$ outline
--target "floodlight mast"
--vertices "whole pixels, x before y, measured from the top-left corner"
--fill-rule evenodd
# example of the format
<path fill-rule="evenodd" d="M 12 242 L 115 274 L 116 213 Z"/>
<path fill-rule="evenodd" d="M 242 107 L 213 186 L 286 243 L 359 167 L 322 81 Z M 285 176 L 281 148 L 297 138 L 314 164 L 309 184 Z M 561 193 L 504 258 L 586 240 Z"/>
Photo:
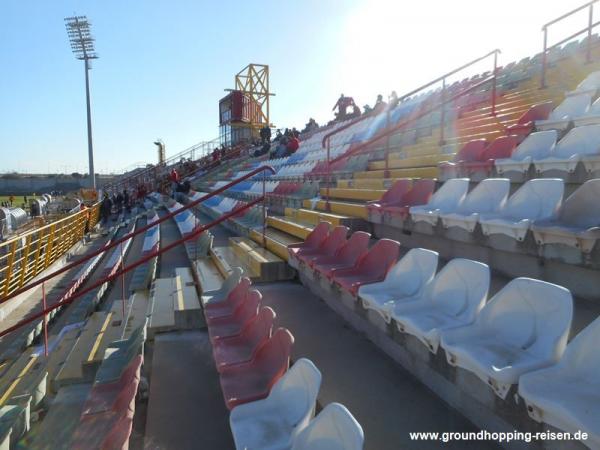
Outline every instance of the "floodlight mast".
<path fill-rule="evenodd" d="M 64 19 L 72 51 L 77 59 L 84 61 L 86 96 L 87 120 L 88 144 L 90 187 L 95 190 L 96 184 L 94 166 L 92 132 L 90 99 L 89 76 L 90 65 L 89 60 L 98 58 L 94 46 L 94 39 L 91 34 L 90 29 L 90 24 L 86 16 L 73 16 Z"/>

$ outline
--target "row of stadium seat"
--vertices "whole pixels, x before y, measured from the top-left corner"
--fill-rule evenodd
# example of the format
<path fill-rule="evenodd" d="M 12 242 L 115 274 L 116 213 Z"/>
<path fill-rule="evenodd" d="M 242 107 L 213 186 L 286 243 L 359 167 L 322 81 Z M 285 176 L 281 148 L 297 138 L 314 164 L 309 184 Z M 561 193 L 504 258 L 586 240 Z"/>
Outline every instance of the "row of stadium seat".
<path fill-rule="evenodd" d="M 472 372 L 504 400 L 512 385 L 518 385 L 518 393 L 526 400 L 530 417 L 570 432 L 583 430 L 589 433 L 592 448 L 600 443 L 600 427 L 595 418 L 599 414 L 598 381 L 595 374 L 600 368 L 600 357 L 594 342 L 600 334 L 600 319 L 596 319 L 567 346 L 573 313 L 573 301 L 570 291 L 560 286 L 529 278 L 514 278 L 492 298 L 487 300 L 490 281 L 489 266 L 479 262 L 460 258 L 451 260 L 437 273 L 438 253 L 421 248 L 411 249 L 401 260 L 383 261 L 368 257 L 377 253 L 385 245 L 386 253 L 393 254 L 399 245 L 383 238 L 369 250 L 365 249 L 368 235 L 358 238 L 360 232 L 356 232 L 346 241 L 346 227 L 336 227 L 330 234 L 324 225 L 315 229 L 303 244 L 289 248 L 290 262 L 301 269 L 305 275 L 310 271 L 316 281 L 330 289 L 343 291 L 366 308 L 378 312 L 387 323 L 394 323 L 399 332 L 414 335 L 434 354 L 440 346 L 444 349 L 448 363 Z M 362 245 L 357 257 L 348 258 L 348 248 Z M 350 272 L 353 278 L 345 279 Z"/>
<path fill-rule="evenodd" d="M 330 404 L 314 420 L 316 402 L 322 375 L 310 360 L 300 359 L 288 370 L 291 348 L 295 339 L 287 329 L 279 328 L 273 331 L 273 324 L 276 314 L 270 307 L 260 306 L 261 296 L 259 291 L 251 288 L 251 280 L 242 276 L 241 269 L 235 268 L 219 290 L 202 293 L 202 301 L 215 361 L 227 407 L 231 410 L 230 423 L 236 446 L 239 450 L 250 448 L 273 449 L 277 448 L 308 449 L 316 442 L 327 449 L 362 449 L 363 439 L 362 429 L 346 408 L 338 404 Z"/>
<path fill-rule="evenodd" d="M 457 153 L 453 161 L 440 164 L 440 179 L 445 180 L 458 177 L 468 177 L 481 179 L 490 176 L 494 167 L 498 173 L 518 172 L 520 180 L 524 180 L 533 164 L 536 174 L 543 174 L 551 171 L 565 179 L 576 170 L 578 164 L 582 163 L 589 177 L 600 169 L 600 124 L 580 126 L 572 129 L 557 143 L 558 134 L 556 130 L 541 131 L 530 134 L 520 145 L 516 136 L 504 136 L 498 138 L 488 145 L 487 141 L 482 139 L 469 142 Z"/>

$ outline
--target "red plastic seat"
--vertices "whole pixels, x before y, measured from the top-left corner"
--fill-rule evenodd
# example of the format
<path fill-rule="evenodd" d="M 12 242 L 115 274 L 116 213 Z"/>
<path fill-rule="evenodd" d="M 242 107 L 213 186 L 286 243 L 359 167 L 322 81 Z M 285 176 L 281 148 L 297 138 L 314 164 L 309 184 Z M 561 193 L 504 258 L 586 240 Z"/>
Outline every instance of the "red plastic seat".
<path fill-rule="evenodd" d="M 408 216 L 410 207 L 428 203 L 435 189 L 435 180 L 431 179 L 421 179 L 414 182 L 412 187 L 395 205 L 387 205 L 380 209 L 382 213 L 386 213 L 406 219 Z"/>
<path fill-rule="evenodd" d="M 104 449 L 127 449 L 132 429 L 134 410 L 129 410 L 124 413 L 108 411 L 102 413 L 87 415 L 83 415 L 73 436 L 73 439 L 69 448 L 75 450 Z"/>
<path fill-rule="evenodd" d="M 465 161 L 460 162 L 461 169 L 466 176 L 477 171 L 484 171 L 486 175 L 490 175 L 496 159 L 506 158 L 510 158 L 513 152 L 519 144 L 519 138 L 516 136 L 509 135 L 511 136 L 502 136 L 495 139 L 479 156 L 477 160 Z"/>
<path fill-rule="evenodd" d="M 296 257 L 305 264 L 310 266 L 313 260 L 321 256 L 332 256 L 347 240 L 348 227 L 341 225 L 335 228 L 322 243 L 319 248 L 311 250 L 308 249 L 297 254 Z"/>
<path fill-rule="evenodd" d="M 411 190 L 412 180 L 408 179 L 400 179 L 395 182 L 383 195 L 379 200 L 371 201 L 367 203 L 367 208 L 370 218 L 375 218 L 372 216 L 381 215 L 383 207 L 395 205 Z"/>
<path fill-rule="evenodd" d="M 546 120 L 551 112 L 554 108 L 554 103 L 551 101 L 548 101 L 531 106 L 530 109 L 521 116 L 516 124 L 507 127 L 507 134 L 512 135 L 518 135 L 520 142 L 534 130 L 535 121 L 540 120 Z"/>
<path fill-rule="evenodd" d="M 213 320 L 224 317 L 231 316 L 239 304 L 244 301 L 252 283 L 250 279 L 244 276 L 223 301 L 213 303 L 209 303 L 204 306 L 204 311 L 207 322 L 210 324 Z"/>
<path fill-rule="evenodd" d="M 278 328 L 272 337 L 268 340 L 257 350 L 254 358 L 250 362 L 224 367 L 221 372 L 220 377 L 221 386 L 226 405 L 230 410 L 241 404 L 265 398 L 269 393 L 272 387 L 287 370 L 289 366 L 290 354 L 294 339 L 291 333 L 286 328 Z"/>
<path fill-rule="evenodd" d="M 328 278 L 331 278 L 331 271 L 334 269 L 346 268 L 353 267 L 357 260 L 365 254 L 368 250 L 370 235 L 369 233 L 359 231 L 352 234 L 350 238 L 333 256 L 325 256 L 319 257 L 313 260 L 313 269 L 316 273 Z"/>
<path fill-rule="evenodd" d="M 258 313 L 262 296 L 258 290 L 251 289 L 247 291 L 245 300 L 239 304 L 232 315 L 215 319 L 208 323 L 208 329 L 210 340 L 214 343 L 216 339 L 240 334 L 245 324 L 251 319 L 255 317 Z"/>
<path fill-rule="evenodd" d="M 83 409 L 83 414 L 94 414 L 111 410 L 116 411 L 123 410 L 135 397 L 139 383 L 141 374 L 141 368 L 143 361 L 143 355 L 138 355 L 132 361 L 122 374 L 119 380 L 113 383 L 95 384 L 92 389 Z"/>
<path fill-rule="evenodd" d="M 271 337 L 273 322 L 276 316 L 275 312 L 270 307 L 262 307 L 257 316 L 248 321 L 244 326 L 240 334 L 236 336 L 226 337 L 220 338 L 215 340 L 213 346 L 213 354 L 217 369 L 220 373 L 224 367 L 249 361 L 253 358 L 259 347 Z"/>
<path fill-rule="evenodd" d="M 399 256 L 400 244 L 396 241 L 388 239 L 380 239 L 370 250 L 368 253 L 358 260 L 354 267 L 334 270 L 332 272 L 334 283 L 338 284 L 341 288 L 349 292 L 353 295 L 356 295 L 360 286 L 371 283 L 379 282 L 384 280 L 387 273 L 397 260 Z"/>
<path fill-rule="evenodd" d="M 310 233 L 307 237 L 303 243 L 293 244 L 287 246 L 290 257 L 295 257 L 305 251 L 313 250 L 317 250 L 329 235 L 329 228 L 330 226 L 328 222 L 320 222 Z"/>

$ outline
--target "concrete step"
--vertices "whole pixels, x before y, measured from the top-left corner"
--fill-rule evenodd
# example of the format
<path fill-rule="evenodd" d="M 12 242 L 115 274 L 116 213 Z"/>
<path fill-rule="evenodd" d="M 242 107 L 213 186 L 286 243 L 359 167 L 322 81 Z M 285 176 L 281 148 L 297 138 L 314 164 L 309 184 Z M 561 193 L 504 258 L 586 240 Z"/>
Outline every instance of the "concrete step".
<path fill-rule="evenodd" d="M 287 246 L 290 244 L 303 242 L 303 240 L 272 228 L 267 228 L 265 234 L 266 245 L 267 249 L 287 262 L 288 256 Z M 262 232 L 254 230 L 252 230 L 249 237 L 255 242 L 262 245 L 263 239 Z"/>
<path fill-rule="evenodd" d="M 229 240 L 231 248 L 236 255 L 254 271 L 258 273 L 257 281 L 264 282 L 269 282 L 283 280 L 293 278 L 294 273 L 284 260 L 278 256 L 249 238 L 241 237 L 231 237 Z"/>
<path fill-rule="evenodd" d="M 286 233 L 299 238 L 303 240 L 309 235 L 313 228 L 312 226 L 303 224 L 299 222 L 294 220 L 293 217 L 279 217 L 271 216 L 267 218 L 267 225 L 271 227 L 282 231 Z"/>
<path fill-rule="evenodd" d="M 343 214 L 348 216 L 360 218 L 366 220 L 369 218 L 365 204 L 352 203 L 335 201 L 329 201 L 329 206 L 331 211 L 337 214 Z M 327 210 L 327 202 L 324 200 L 320 200 L 315 203 L 315 208 L 319 210 Z M 310 200 L 305 200 L 303 203 L 304 208 L 311 208 L 312 206 Z"/>
<path fill-rule="evenodd" d="M 347 188 L 330 188 L 329 191 L 325 188 L 321 188 L 320 193 L 321 197 L 326 197 L 329 193 L 329 198 L 333 198 L 357 201 L 362 201 L 379 200 L 386 190 L 365 189 Z"/>

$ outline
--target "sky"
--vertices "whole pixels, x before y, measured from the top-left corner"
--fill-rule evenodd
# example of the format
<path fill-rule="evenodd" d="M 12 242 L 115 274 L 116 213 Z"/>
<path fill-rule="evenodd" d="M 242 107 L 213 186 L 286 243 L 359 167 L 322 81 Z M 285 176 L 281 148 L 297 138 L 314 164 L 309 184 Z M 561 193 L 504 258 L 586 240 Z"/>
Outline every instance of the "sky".
<path fill-rule="evenodd" d="M 234 75 L 250 62 L 270 65 L 271 101 L 271 122 L 278 127 L 303 127 L 310 116 L 323 124 L 332 118 L 331 108 L 341 93 L 352 96 L 359 105 L 372 104 L 379 93 L 386 97 L 394 89 L 401 95 L 497 47 L 501 50 L 499 65 L 533 55 L 542 49 L 541 25 L 585 2 L 573 0 L 258 0 L 246 1 L 162 0 L 0 0 L 0 172 L 57 173 L 87 172 L 88 163 L 83 62 L 76 60 L 69 47 L 63 18 L 71 15 L 88 15 L 99 56 L 90 72 L 95 168 L 98 173 L 120 172 L 137 164 L 157 162 L 154 141 L 159 137 L 165 142 L 167 157 L 202 141 L 218 138 L 218 102 L 234 84 Z M 587 26 L 587 12 L 582 12 L 550 30 L 549 44 Z M 490 59 L 456 75 L 462 78 L 491 69 Z"/>

